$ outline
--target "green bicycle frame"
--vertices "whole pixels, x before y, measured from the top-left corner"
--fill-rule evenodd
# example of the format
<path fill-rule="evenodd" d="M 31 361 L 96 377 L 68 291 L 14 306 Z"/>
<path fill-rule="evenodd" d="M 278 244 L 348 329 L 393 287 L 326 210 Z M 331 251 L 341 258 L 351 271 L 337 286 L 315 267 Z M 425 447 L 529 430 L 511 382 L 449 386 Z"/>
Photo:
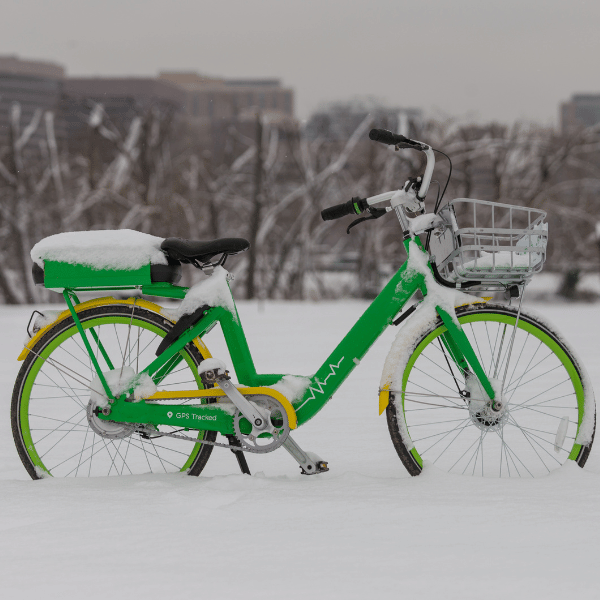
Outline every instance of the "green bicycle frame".
<path fill-rule="evenodd" d="M 310 384 L 302 398 L 293 400 L 299 426 L 314 417 L 326 404 L 382 333 L 393 321 L 408 301 L 419 290 L 427 296 L 426 280 L 423 274 L 408 267 L 407 260 L 371 304 L 339 344 L 310 379 Z M 258 374 L 236 308 L 235 314 L 221 307 L 212 307 L 196 324 L 183 334 L 142 371 L 158 381 L 177 364 L 179 352 L 192 340 L 207 333 L 216 323 L 220 323 L 238 381 L 249 387 L 269 386 L 279 381 L 285 374 Z M 126 402 L 123 397 L 114 399 L 111 416 L 98 416 L 105 419 L 132 422 L 179 425 L 191 429 L 209 429 L 227 433 L 232 433 L 231 418 L 222 414 L 208 422 L 201 414 L 207 414 L 208 406 L 170 405 L 169 410 L 178 415 L 184 410 L 188 420 L 178 421 L 167 418 L 167 408 L 158 404 L 142 402 Z M 494 390 L 462 328 L 454 316 L 437 307 L 438 312 L 448 330 L 442 337 L 452 359 L 463 372 L 468 370 L 475 375 L 490 398 L 494 399 Z M 113 398 L 79 320 L 69 299 L 69 293 L 65 290 L 65 297 L 95 368 L 107 392 L 109 398 Z M 418 238 L 403 242 L 409 255 L 411 240 L 420 245 Z M 213 416 L 217 412 L 214 405 L 210 407 Z"/>

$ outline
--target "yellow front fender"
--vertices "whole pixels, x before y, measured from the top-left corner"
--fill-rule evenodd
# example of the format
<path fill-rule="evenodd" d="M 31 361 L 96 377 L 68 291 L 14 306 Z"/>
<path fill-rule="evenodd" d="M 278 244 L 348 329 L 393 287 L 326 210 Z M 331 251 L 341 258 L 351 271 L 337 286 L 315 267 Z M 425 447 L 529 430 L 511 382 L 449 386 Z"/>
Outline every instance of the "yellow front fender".
<path fill-rule="evenodd" d="M 389 389 L 381 389 L 379 395 L 379 415 L 381 415 L 387 407 L 389 403 L 389 399 L 390 395 Z"/>

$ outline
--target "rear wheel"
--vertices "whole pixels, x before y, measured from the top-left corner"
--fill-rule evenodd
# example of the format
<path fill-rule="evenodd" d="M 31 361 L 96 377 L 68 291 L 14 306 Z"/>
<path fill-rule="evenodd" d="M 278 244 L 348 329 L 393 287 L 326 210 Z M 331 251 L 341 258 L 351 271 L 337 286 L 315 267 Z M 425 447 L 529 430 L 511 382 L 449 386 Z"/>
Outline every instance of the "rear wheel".
<path fill-rule="evenodd" d="M 152 437 L 137 432 L 134 426 L 124 426 L 101 421 L 87 410 L 90 397 L 90 383 L 96 374 L 73 319 L 70 317 L 58 323 L 42 336 L 23 363 L 14 387 L 11 410 L 12 431 L 18 452 L 28 473 L 35 479 L 49 475 L 61 477 L 81 477 L 186 471 L 191 475 L 198 475 L 205 465 L 214 447 L 170 438 L 160 434 L 172 432 L 175 428 L 161 425 Z M 160 315 L 139 306 L 125 305 L 106 305 L 83 310 L 78 315 L 102 370 L 120 369 L 124 366 L 139 372 L 153 360 L 159 343 L 173 325 Z M 163 390 L 203 389 L 196 367 L 204 358 L 196 346 L 190 343 L 170 362 L 168 370 L 159 373 L 154 382 Z M 197 435 L 199 440 L 215 441 L 217 432 L 200 431 Z M 176 404 L 186 403 L 177 399 Z"/>
<path fill-rule="evenodd" d="M 397 453 L 411 475 L 419 475 L 425 460 L 448 472 L 492 477 L 532 477 L 547 474 L 571 458 L 583 467 L 590 453 L 595 429 L 595 406 L 592 388 L 584 384 L 585 372 L 564 341 L 544 323 L 522 311 L 517 324 L 517 311 L 508 306 L 489 306 L 457 309 L 457 316 L 488 377 L 504 384 L 500 406 L 491 407 L 468 380 L 472 376 L 460 370 L 451 357 L 444 335 L 447 331 L 440 319 L 418 336 L 400 382 L 392 390 L 387 410 L 388 427 Z"/>

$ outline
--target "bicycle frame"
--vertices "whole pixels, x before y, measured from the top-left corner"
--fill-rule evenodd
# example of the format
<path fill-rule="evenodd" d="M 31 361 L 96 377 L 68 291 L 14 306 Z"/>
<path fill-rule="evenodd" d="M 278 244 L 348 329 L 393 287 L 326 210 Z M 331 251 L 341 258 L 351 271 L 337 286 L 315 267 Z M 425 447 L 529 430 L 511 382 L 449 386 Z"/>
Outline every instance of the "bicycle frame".
<path fill-rule="evenodd" d="M 427 296 L 425 275 L 409 267 L 407 260 L 392 278 L 313 376 L 302 398 L 293 401 L 298 427 L 315 416 L 326 404 L 382 333 L 387 328 L 409 300 L 419 290 Z M 225 434 L 233 433 L 233 416 L 217 404 L 193 405 L 168 405 L 153 403 L 163 397 L 160 392 L 154 396 L 136 403 L 126 401 L 127 393 L 116 399 L 110 391 L 83 327 L 72 304 L 69 291 L 65 290 L 64 296 L 97 373 L 111 402 L 110 415 L 97 415 L 102 419 L 136 423 L 167 424 L 188 429 L 215 430 Z M 157 383 L 183 360 L 180 351 L 191 341 L 206 334 L 216 323 L 220 323 L 238 381 L 258 393 L 263 386 L 270 386 L 282 379 L 284 374 L 258 374 L 237 311 L 233 313 L 221 307 L 213 307 L 191 328 L 141 371 L 151 376 Z M 494 390 L 475 353 L 455 316 L 437 307 L 447 331 L 442 338 L 451 358 L 463 372 L 469 371 L 475 375 L 490 398 L 494 399 Z M 210 398 L 221 395 L 217 389 L 172 392 L 170 398 Z M 114 369 L 94 331 L 92 323 L 87 325 L 109 368 Z M 410 257 L 410 241 L 420 244 L 417 237 L 404 240 L 405 250 Z"/>

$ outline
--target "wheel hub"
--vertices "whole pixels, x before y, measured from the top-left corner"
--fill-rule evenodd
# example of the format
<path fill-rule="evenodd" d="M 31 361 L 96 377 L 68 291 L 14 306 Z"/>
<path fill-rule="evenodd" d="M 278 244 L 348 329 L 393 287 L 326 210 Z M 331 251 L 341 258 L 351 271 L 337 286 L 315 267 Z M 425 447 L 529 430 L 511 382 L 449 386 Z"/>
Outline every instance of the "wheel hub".
<path fill-rule="evenodd" d="M 509 411 L 505 410 L 496 411 L 490 406 L 486 404 L 483 409 L 472 409 L 472 404 L 470 404 L 469 409 L 471 419 L 475 426 L 484 431 L 496 431 L 501 429 L 508 419 Z"/>
<path fill-rule="evenodd" d="M 470 417 L 474 425 L 482 431 L 497 431 L 501 429 L 507 421 L 509 416 L 508 403 L 501 392 L 501 382 L 492 379 L 491 382 L 494 389 L 496 398 L 492 400 L 481 390 L 475 390 L 471 389 L 468 401 L 468 405 Z"/>
<path fill-rule="evenodd" d="M 87 405 L 86 414 L 89 425 L 94 432 L 102 437 L 110 439 L 119 439 L 128 437 L 135 431 L 135 425 L 128 423 L 101 420 L 96 414 L 96 408 L 94 403 L 90 400 Z"/>

